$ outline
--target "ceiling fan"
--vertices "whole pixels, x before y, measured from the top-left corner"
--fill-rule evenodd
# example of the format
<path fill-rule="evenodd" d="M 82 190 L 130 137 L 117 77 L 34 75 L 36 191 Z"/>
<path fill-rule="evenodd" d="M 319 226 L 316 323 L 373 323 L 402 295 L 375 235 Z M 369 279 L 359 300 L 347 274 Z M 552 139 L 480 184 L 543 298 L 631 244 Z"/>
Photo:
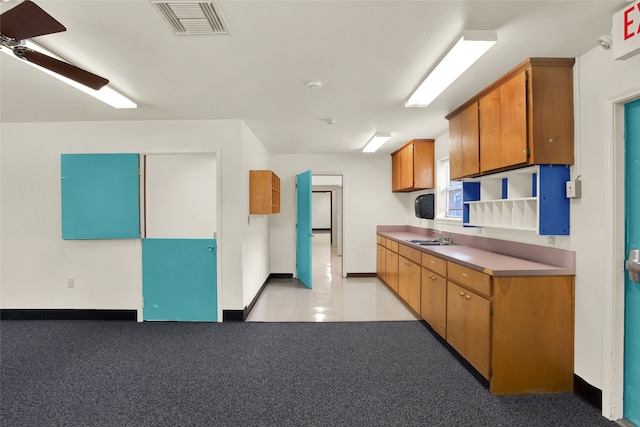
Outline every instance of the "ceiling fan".
<path fill-rule="evenodd" d="M 0 48 L 7 48 L 13 51 L 14 55 L 20 58 L 68 78 L 97 91 L 109 83 L 107 79 L 55 58 L 37 51 L 25 46 L 25 41 L 30 38 L 54 33 L 66 31 L 65 27 L 30 0 L 26 0 L 20 4 L 0 15 Z"/>

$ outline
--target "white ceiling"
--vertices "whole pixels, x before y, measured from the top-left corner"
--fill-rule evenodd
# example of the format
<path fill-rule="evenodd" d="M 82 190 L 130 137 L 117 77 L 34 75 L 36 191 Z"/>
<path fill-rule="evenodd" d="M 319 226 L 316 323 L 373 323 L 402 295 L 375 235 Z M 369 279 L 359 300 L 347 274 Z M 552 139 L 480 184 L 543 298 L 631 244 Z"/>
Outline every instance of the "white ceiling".
<path fill-rule="evenodd" d="M 358 153 L 374 131 L 390 131 L 394 137 L 380 152 L 389 153 L 412 138 L 436 138 L 449 128 L 444 116 L 528 57 L 577 57 L 598 45 L 598 36 L 611 33 L 612 15 L 623 8 L 626 1 L 322 1 L 218 0 L 218 4 L 231 31 L 228 35 L 176 36 L 148 0 L 34 0 L 41 7 L 68 28 L 66 32 L 33 39 L 77 65 L 109 79 L 111 86 L 137 101 L 137 110 L 116 110 L 6 55 L 0 55 L 0 122 L 49 122 L 134 120 L 243 119 L 271 153 Z M 404 108 L 404 101 L 464 29 L 488 29 L 497 31 L 498 43 L 427 108 Z M 2 13 L 21 1 L 13 0 L 0 4 Z M 312 90 L 306 86 L 309 81 L 322 81 L 322 89 Z M 335 119 L 335 124 L 326 124 L 325 118 Z"/>

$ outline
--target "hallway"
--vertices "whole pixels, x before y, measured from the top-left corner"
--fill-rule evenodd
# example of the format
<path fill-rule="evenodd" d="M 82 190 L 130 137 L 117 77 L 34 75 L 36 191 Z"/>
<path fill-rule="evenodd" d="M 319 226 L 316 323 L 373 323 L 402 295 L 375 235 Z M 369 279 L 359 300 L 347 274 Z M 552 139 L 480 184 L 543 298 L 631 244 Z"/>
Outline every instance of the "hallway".
<path fill-rule="evenodd" d="M 294 279 L 272 279 L 265 288 L 261 296 L 246 320 L 256 322 L 329 322 L 360 321 L 405 321 L 419 319 L 383 284 L 376 277 L 341 278 L 342 258 L 336 255 L 336 249 L 331 247 L 330 233 L 314 232 L 313 243 L 313 285 L 311 290 Z"/>

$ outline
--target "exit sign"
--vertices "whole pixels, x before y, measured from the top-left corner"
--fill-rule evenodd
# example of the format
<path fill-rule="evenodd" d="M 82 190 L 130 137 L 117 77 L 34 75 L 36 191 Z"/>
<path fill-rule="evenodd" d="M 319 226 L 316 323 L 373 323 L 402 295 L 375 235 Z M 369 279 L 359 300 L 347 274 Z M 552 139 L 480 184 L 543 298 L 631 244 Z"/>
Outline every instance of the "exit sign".
<path fill-rule="evenodd" d="M 613 16 L 613 32 L 612 37 L 613 59 L 626 59 L 640 52 L 640 0 L 638 0 L 633 3 L 628 4 L 625 8 L 620 11 Z"/>

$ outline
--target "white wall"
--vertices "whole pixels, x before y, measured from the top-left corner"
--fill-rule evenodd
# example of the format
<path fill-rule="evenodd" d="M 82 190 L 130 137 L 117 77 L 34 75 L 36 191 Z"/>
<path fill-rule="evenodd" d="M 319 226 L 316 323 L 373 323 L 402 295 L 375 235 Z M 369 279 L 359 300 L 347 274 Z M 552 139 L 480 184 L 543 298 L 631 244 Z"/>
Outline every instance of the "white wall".
<path fill-rule="evenodd" d="M 331 229 L 332 225 L 332 192 L 320 192 L 314 189 L 312 193 L 312 229 Z"/>
<path fill-rule="evenodd" d="M 196 154 L 168 154 L 146 155 L 142 166 L 144 173 L 143 197 L 144 201 L 143 227 L 145 231 L 142 235 L 148 238 L 214 238 L 217 225 L 217 201 L 216 191 L 217 185 L 216 158 L 214 153 L 200 153 Z"/>
<path fill-rule="evenodd" d="M 275 273 L 295 273 L 295 175 L 310 169 L 316 174 L 343 175 L 343 229 L 343 272 L 350 273 L 375 272 L 376 226 L 382 224 L 407 224 L 407 214 L 405 206 L 406 194 L 391 193 L 391 160 L 388 154 L 379 154 L 364 155 L 272 155 L 273 170 L 281 177 L 281 213 L 271 217 L 271 271 Z"/>
<path fill-rule="evenodd" d="M 223 191 L 235 191 L 238 205 L 242 208 L 227 210 L 229 216 L 234 216 L 234 220 L 238 227 L 243 227 L 244 231 L 242 238 L 242 270 L 238 273 L 242 274 L 242 307 L 248 306 L 268 277 L 270 260 L 269 248 L 269 225 L 272 215 L 249 215 L 249 170 L 257 170 L 270 169 L 270 155 L 247 126 L 243 122 L 242 131 L 242 174 L 241 178 L 242 184 L 240 191 L 225 186 Z"/>
<path fill-rule="evenodd" d="M 216 121 L 173 121 L 3 124 L 1 131 L 1 175 L 2 179 L 1 222 L 2 231 L 1 250 L 0 303 L 2 308 L 60 309 L 139 309 L 141 302 L 141 245 L 139 240 L 83 241 L 65 241 L 61 240 L 60 167 L 60 153 L 112 153 L 116 152 L 163 153 L 216 153 L 218 181 L 218 240 L 220 309 L 244 309 L 243 264 L 264 266 L 254 271 L 258 288 L 266 279 L 268 260 L 268 226 L 250 229 L 247 222 L 248 208 L 248 171 L 253 165 L 262 166 L 268 162 L 268 155 L 243 122 L 236 120 Z M 261 241 L 261 245 L 247 254 L 242 255 L 246 239 Z M 75 289 L 67 288 L 67 278 L 75 278 Z"/>

